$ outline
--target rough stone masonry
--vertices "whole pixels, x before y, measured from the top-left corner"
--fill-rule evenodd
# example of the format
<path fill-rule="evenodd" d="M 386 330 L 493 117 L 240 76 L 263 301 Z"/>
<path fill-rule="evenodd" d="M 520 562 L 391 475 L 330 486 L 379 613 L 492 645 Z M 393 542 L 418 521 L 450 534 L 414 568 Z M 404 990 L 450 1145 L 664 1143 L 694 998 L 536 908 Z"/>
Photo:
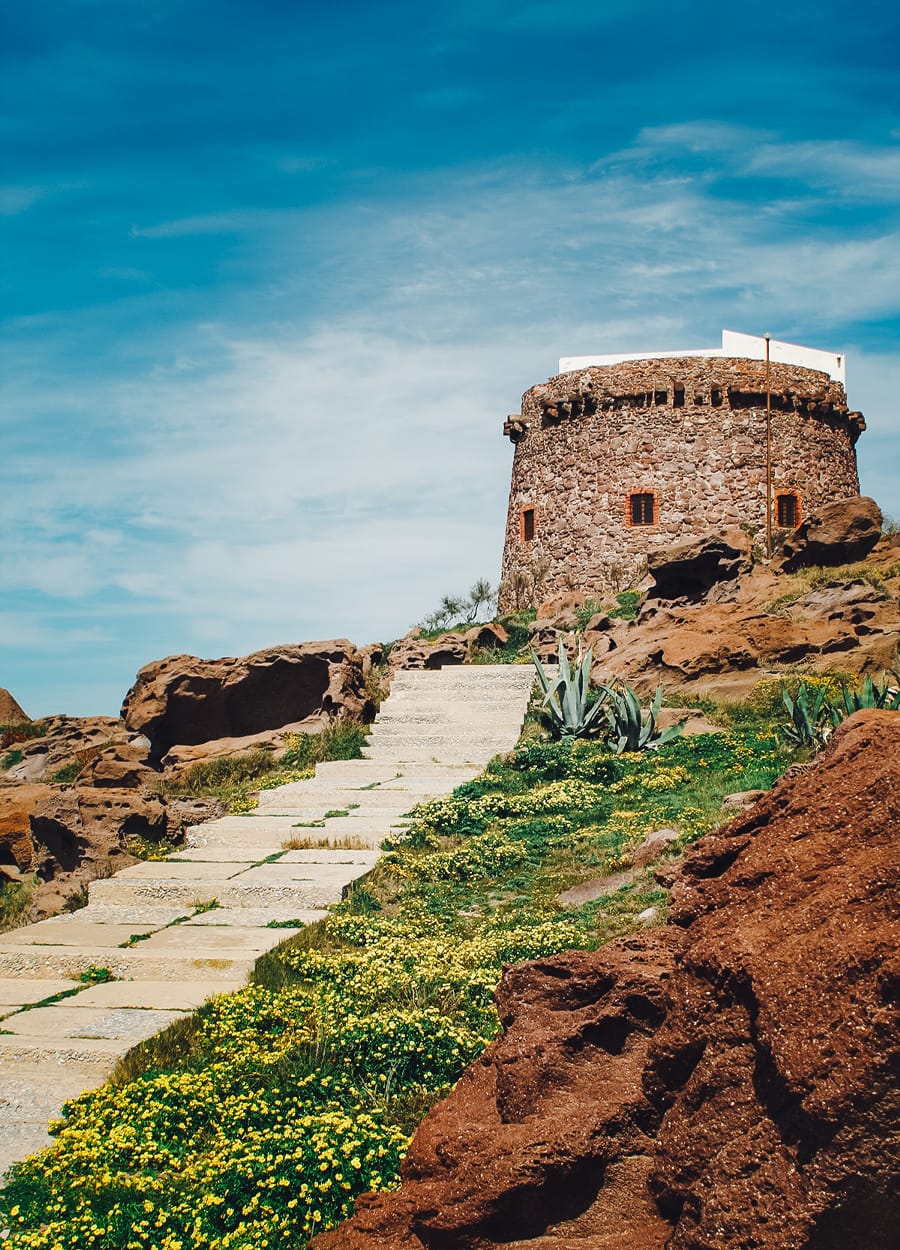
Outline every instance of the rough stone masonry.
<path fill-rule="evenodd" d="M 503 429 L 515 444 L 499 606 L 503 612 L 580 593 L 604 595 L 638 583 L 646 570 L 646 553 L 685 538 L 727 526 L 742 525 L 753 535 L 764 535 L 766 522 L 766 365 L 759 360 L 686 356 L 638 360 L 580 369 L 559 375 L 525 392 L 521 413 L 508 418 Z M 861 413 L 849 411 L 844 386 L 823 371 L 774 362 L 770 366 L 773 523 L 782 533 L 793 529 L 820 505 L 860 493 L 854 445 L 865 425 Z"/>

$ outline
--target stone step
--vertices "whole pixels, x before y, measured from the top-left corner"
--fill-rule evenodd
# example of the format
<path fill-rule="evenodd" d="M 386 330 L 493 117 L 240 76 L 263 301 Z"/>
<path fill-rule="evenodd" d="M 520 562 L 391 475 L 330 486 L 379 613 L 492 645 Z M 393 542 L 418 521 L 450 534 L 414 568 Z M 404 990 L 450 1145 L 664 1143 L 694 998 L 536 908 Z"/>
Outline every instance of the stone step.
<path fill-rule="evenodd" d="M 437 752 L 435 747 L 418 748 L 413 746 L 405 747 L 401 751 L 393 747 L 380 746 L 376 745 L 367 750 L 367 757 L 376 761 L 400 756 L 405 762 L 414 762 L 427 761 L 436 757 Z M 481 769 L 497 755 L 505 753 L 495 747 L 490 749 L 476 750 L 460 749 L 453 753 L 447 748 L 442 748 L 441 753 L 445 758 L 451 758 L 455 755 L 459 762 L 478 764 Z"/>
<path fill-rule="evenodd" d="M 77 1070 L 80 1076 L 88 1079 L 82 1088 L 90 1088 L 102 1082 L 125 1050 L 122 1040 L 117 1038 L 67 1038 L 59 1040 L 13 1035 L 0 1035 L 0 1071 L 8 1066 L 38 1066 L 45 1071 L 55 1072 L 58 1067 L 64 1067 L 66 1072 Z"/>
<path fill-rule="evenodd" d="M 105 1040 L 126 1042 L 130 1047 L 162 1030 L 185 1014 L 185 1010 L 99 1006 L 73 1006 L 69 1000 L 21 1012 L 5 1018 L 3 1022 L 4 1036 L 11 1035 L 26 1043 L 64 1049 L 74 1042 Z"/>
<path fill-rule="evenodd" d="M 347 779 L 356 788 L 377 783 L 380 787 L 416 783 L 434 782 L 442 785 L 446 782 L 457 784 L 456 777 L 467 770 L 463 766 L 439 764 L 418 766 L 400 771 L 387 765 L 376 764 L 360 758 L 348 761 L 328 761 L 317 765 L 315 776 L 309 780 L 316 782 L 322 780 L 340 785 Z"/>
<path fill-rule="evenodd" d="M 418 704 L 405 706 L 399 705 L 378 713 L 372 726 L 372 734 L 379 732 L 384 726 L 399 723 L 422 724 L 445 724 L 450 725 L 460 723 L 473 726 L 490 726 L 515 727 L 521 723 L 522 718 L 517 709 L 511 711 L 507 706 L 499 707 L 495 710 L 480 710 L 476 715 L 470 706 L 462 705 L 458 708 L 444 709 L 430 705 L 423 706 Z"/>
<path fill-rule="evenodd" d="M 301 866 L 278 862 L 247 868 L 243 865 L 198 863 L 165 864 L 153 866 L 172 870 L 153 876 L 119 874 L 115 877 L 90 883 L 89 894 L 91 901 L 124 906 L 148 900 L 157 905 L 161 902 L 172 904 L 217 901 L 222 907 L 264 907 L 268 905 L 292 905 L 299 909 L 320 909 L 340 900 L 344 888 L 363 873 L 363 866 L 356 864 L 318 864 Z M 182 875 L 176 869 L 186 870 Z"/>
<path fill-rule="evenodd" d="M 232 863 L 249 865 L 260 862 L 259 848 L 228 844 L 219 846 L 209 846 L 183 850 L 170 857 L 168 863 Z M 377 859 L 377 852 L 358 848 L 336 849 L 324 847 L 290 851 L 282 848 L 281 858 L 289 861 L 301 854 L 308 863 L 335 864 L 360 864 L 371 867 Z"/>
<path fill-rule="evenodd" d="M 529 689 L 535 678 L 535 671 L 531 663 L 490 665 L 446 665 L 437 669 L 399 669 L 392 675 L 391 694 L 397 686 L 423 686 L 437 682 L 453 682 L 469 687 L 487 683 L 507 684 L 516 687 L 527 685 Z"/>
<path fill-rule="evenodd" d="M 203 952 L 199 954 L 147 951 L 141 949 L 145 942 L 130 948 L 20 947 L 14 950 L 0 950 L 0 978 L 65 979 L 77 981 L 82 973 L 102 968 L 118 979 L 153 980 L 201 980 L 211 983 L 242 981 L 251 971 L 257 955 L 251 952 L 244 955 L 237 952 L 222 954 Z M 289 931 L 279 930 L 282 941 Z"/>

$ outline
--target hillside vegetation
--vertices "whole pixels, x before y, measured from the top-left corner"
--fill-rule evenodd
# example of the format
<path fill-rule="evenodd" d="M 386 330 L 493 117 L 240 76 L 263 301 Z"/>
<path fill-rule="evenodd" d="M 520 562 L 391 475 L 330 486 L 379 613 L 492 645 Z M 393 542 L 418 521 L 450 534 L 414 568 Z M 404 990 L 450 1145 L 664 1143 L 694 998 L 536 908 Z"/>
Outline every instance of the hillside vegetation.
<path fill-rule="evenodd" d="M 422 805 L 404 840 L 387 846 L 378 866 L 325 921 L 301 930 L 258 963 L 254 985 L 212 1003 L 128 1055 L 111 1083 L 68 1104 L 51 1149 L 13 1168 L 0 1200 L 8 1250 L 250 1250 L 297 1250 L 312 1234 L 341 1222 L 361 1192 L 394 1187 L 410 1135 L 428 1108 L 442 1097 L 500 1029 L 492 994 L 504 965 L 577 947 L 590 949 L 644 924 L 665 922 L 666 892 L 647 869 L 613 893 L 567 910 L 557 899 L 570 886 L 627 869 L 646 834 L 664 827 L 679 830 L 671 853 L 721 821 L 724 794 L 770 786 L 794 756 L 777 742 L 765 718 L 748 711 L 731 729 L 668 743 L 657 752 L 614 756 L 594 741 L 528 741 L 450 797 Z"/>

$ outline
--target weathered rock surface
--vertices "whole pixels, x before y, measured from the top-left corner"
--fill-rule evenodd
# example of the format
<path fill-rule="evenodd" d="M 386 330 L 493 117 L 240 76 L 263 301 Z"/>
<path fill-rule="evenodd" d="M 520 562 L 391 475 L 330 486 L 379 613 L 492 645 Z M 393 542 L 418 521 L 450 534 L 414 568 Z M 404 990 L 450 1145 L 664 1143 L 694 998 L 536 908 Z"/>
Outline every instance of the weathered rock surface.
<path fill-rule="evenodd" d="M 865 562 L 874 578 L 836 579 L 808 589 L 798 578 L 758 565 L 735 581 L 727 599 L 715 602 L 716 590 L 705 602 L 645 600 L 635 621 L 607 620 L 601 622 L 602 632 L 595 632 L 590 621 L 583 640 L 593 645 L 598 659 L 593 675 L 603 681 L 615 676 L 647 692 L 661 681 L 667 694 L 744 697 L 761 678 L 797 664 L 813 672 L 839 669 L 856 674 L 870 673 L 877 676 L 895 667 L 900 625 L 896 553 L 884 542 Z"/>
<path fill-rule="evenodd" d="M 501 624 L 493 622 L 473 625 L 464 635 L 466 646 L 466 659 L 472 662 L 482 651 L 502 648 L 509 640 L 508 632 Z"/>
<path fill-rule="evenodd" d="M 52 792 L 49 786 L 34 784 L 0 785 L 0 879 L 4 876 L 17 879 L 21 874 L 31 872 L 33 855 L 30 831 L 30 816 L 36 805 Z"/>
<path fill-rule="evenodd" d="M 655 582 L 649 594 L 654 598 L 670 600 L 683 598 L 693 600 L 705 598 L 715 584 L 733 581 L 752 567 L 751 543 L 748 534 L 736 527 L 730 527 L 718 532 L 687 539 L 672 546 L 648 553 L 648 568 Z"/>
<path fill-rule="evenodd" d="M 135 788 L 152 783 L 158 776 L 157 772 L 149 766 L 147 748 L 119 743 L 103 750 L 86 764 L 78 776 L 79 784 L 97 787 Z"/>
<path fill-rule="evenodd" d="M 425 1120 L 413 1139 L 398 1192 L 361 1198 L 351 1221 L 312 1242 L 316 1250 L 674 1250 L 889 1250 L 900 1220 L 900 1161 L 891 1141 L 897 1113 L 897 968 L 891 927 L 896 918 L 896 839 L 900 824 L 900 724 L 895 713 L 869 712 L 846 721 L 817 765 L 784 780 L 747 812 L 698 844 L 675 879 L 670 924 L 591 953 L 575 952 L 509 969 L 497 995 L 504 1033 Z"/>
<path fill-rule="evenodd" d="M 10 767 L 4 775 L 4 780 L 35 783 L 49 780 L 61 769 L 74 764 L 84 765 L 108 747 L 125 743 L 127 738 L 124 723 L 118 718 L 100 716 L 94 717 L 70 717 L 62 715 L 45 718 L 39 724 L 47 731 L 40 737 L 16 743 L 16 750 L 22 754 L 22 760 Z"/>
<path fill-rule="evenodd" d="M 876 502 L 869 497 L 855 496 L 821 506 L 790 535 L 783 545 L 784 569 L 788 571 L 810 566 L 832 566 L 861 560 L 871 552 L 881 536 L 883 516 Z"/>
<path fill-rule="evenodd" d="M 335 640 L 278 646 L 243 657 L 206 660 L 184 655 L 174 656 L 143 666 L 124 700 L 122 713 L 129 731 L 145 735 L 151 743 L 151 761 L 158 761 L 175 745 L 193 745 L 217 739 L 243 737 L 315 717 L 323 722 L 341 717 L 362 717 L 368 712 L 361 656 L 348 640 Z"/>
<path fill-rule="evenodd" d="M 30 719 L 12 695 L 6 688 L 0 687 L 0 726 L 27 724 Z"/>
<path fill-rule="evenodd" d="M 449 631 L 434 641 L 424 637 L 421 630 L 416 628 L 392 646 L 389 658 L 391 671 L 411 669 L 437 669 L 447 665 L 460 664 L 466 660 L 467 644 L 464 634 L 454 631 Z"/>

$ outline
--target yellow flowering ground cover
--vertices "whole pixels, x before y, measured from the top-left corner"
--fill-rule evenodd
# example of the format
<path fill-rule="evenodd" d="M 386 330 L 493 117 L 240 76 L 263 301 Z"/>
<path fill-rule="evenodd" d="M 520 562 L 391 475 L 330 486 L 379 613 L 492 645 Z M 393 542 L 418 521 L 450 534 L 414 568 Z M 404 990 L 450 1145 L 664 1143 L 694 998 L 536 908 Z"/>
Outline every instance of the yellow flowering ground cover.
<path fill-rule="evenodd" d="M 360 1193 L 397 1185 L 399 1164 L 416 1123 L 499 1031 L 492 996 L 504 964 L 603 942 L 634 927 L 636 915 L 653 903 L 665 916 L 665 893 L 646 872 L 615 895 L 568 911 L 558 904 L 561 889 L 628 864 L 635 848 L 652 828 L 677 826 L 684 844 L 721 819 L 721 797 L 729 791 L 769 786 L 790 760 L 770 735 L 742 730 L 672 742 L 656 753 L 614 757 L 592 742 L 529 743 L 444 800 L 422 805 L 406 837 L 385 849 L 378 866 L 325 921 L 302 930 L 259 962 L 253 985 L 201 1008 L 189 1026 L 145 1044 L 123 1067 L 116 1081 L 67 1105 L 51 1148 L 14 1168 L 0 1194 L 0 1233 L 6 1250 L 301 1250 L 313 1233 L 340 1222 Z"/>

